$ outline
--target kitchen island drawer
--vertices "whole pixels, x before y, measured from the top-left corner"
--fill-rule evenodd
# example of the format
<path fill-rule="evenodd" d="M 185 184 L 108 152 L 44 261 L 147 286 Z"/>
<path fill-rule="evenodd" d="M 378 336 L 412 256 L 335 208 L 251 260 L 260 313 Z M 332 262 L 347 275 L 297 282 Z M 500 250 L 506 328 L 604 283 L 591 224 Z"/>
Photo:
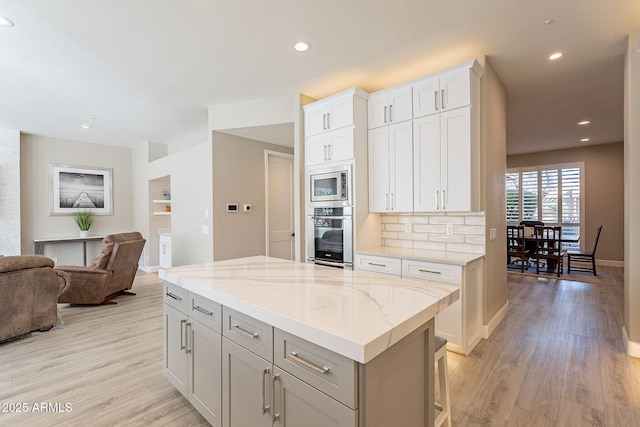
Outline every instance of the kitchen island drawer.
<path fill-rule="evenodd" d="M 188 316 L 199 321 L 204 325 L 210 328 L 216 332 L 222 335 L 222 308 L 220 304 L 193 293 L 189 293 L 189 309 Z"/>
<path fill-rule="evenodd" d="M 276 328 L 274 332 L 274 364 L 284 370 L 342 403 L 352 409 L 357 409 L 357 375 L 358 365 L 355 361 Z"/>
<path fill-rule="evenodd" d="M 171 306 L 184 313 L 188 312 L 187 311 L 188 305 L 188 291 L 181 287 L 165 281 L 163 283 L 163 302 Z"/>
<path fill-rule="evenodd" d="M 402 271 L 401 265 L 402 261 L 400 258 L 387 257 L 383 257 L 370 255 L 356 254 L 356 257 L 354 269 L 364 271 L 368 271 L 378 273 L 388 274 L 396 276 L 400 276 Z"/>
<path fill-rule="evenodd" d="M 402 259 L 402 277 L 434 281 L 458 285 L 462 285 L 462 274 L 463 266 L 457 265 Z"/>
<path fill-rule="evenodd" d="M 273 360 L 273 327 L 265 323 L 254 318 L 236 311 L 225 306 L 222 310 L 223 312 L 223 336 L 224 336 L 247 349 L 266 360 L 272 362 Z"/>

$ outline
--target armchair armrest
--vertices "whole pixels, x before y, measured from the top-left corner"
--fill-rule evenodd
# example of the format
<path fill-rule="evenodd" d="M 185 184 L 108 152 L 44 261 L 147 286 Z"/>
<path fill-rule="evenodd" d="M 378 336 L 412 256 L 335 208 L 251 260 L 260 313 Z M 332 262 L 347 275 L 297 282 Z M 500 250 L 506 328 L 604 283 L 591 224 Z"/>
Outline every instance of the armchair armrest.
<path fill-rule="evenodd" d="M 106 295 L 105 291 L 112 278 L 112 272 L 92 266 L 56 266 L 54 270 L 60 270 L 70 276 L 70 285 L 65 291 L 61 293 L 58 299 L 58 303 L 85 304 L 98 304 L 104 301 Z"/>
<path fill-rule="evenodd" d="M 65 272 L 61 270 L 55 270 L 54 268 L 54 272 L 57 276 L 59 280 L 60 286 L 60 288 L 58 292 L 58 296 L 64 292 L 69 288 L 70 284 L 70 275 Z"/>

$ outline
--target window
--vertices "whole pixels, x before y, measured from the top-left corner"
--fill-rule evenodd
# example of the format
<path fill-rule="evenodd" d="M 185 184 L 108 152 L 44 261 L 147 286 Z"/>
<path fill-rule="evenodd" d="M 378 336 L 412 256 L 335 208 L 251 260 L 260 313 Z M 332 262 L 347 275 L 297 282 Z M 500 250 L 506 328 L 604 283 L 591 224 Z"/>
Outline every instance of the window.
<path fill-rule="evenodd" d="M 518 224 L 524 220 L 536 220 L 541 221 L 550 226 L 563 226 L 563 236 L 580 235 L 583 227 L 583 163 L 509 169 L 506 175 L 506 218 L 508 224 Z M 565 248 L 579 250 L 579 243 L 565 243 Z"/>

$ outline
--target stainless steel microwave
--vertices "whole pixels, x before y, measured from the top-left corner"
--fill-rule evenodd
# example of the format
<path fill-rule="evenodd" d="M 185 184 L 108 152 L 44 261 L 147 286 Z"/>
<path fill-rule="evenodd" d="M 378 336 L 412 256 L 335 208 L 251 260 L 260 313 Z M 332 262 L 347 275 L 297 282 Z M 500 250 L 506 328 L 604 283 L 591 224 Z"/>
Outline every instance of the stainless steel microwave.
<path fill-rule="evenodd" d="M 351 206 L 351 165 L 344 165 L 333 167 L 308 171 L 310 190 L 310 195 L 309 206 Z"/>

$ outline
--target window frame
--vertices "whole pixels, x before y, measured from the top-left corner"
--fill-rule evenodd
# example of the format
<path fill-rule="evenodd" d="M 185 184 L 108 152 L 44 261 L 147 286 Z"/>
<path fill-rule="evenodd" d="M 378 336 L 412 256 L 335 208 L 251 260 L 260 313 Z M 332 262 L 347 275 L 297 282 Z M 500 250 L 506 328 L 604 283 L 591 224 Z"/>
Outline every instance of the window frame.
<path fill-rule="evenodd" d="M 554 223 L 545 221 L 545 225 L 558 225 L 562 227 L 576 227 L 575 223 L 562 223 L 563 216 L 562 205 L 562 169 L 579 168 L 580 172 L 580 198 L 579 229 L 580 241 L 578 242 L 580 250 L 583 250 L 584 243 L 585 217 L 585 197 L 586 192 L 584 187 L 585 177 L 585 162 L 575 162 L 571 163 L 563 163 L 512 168 L 507 168 L 505 175 L 505 183 L 506 185 L 506 174 L 518 173 L 518 222 L 508 221 L 506 201 L 505 199 L 505 218 L 507 225 L 517 225 L 522 221 L 523 213 L 522 172 L 537 172 L 537 201 L 538 217 L 542 218 L 543 214 L 542 207 L 542 193 L 541 189 L 542 177 L 541 171 L 553 170 L 557 171 L 558 181 L 558 222 Z M 506 197 L 507 188 L 505 184 L 505 197 Z"/>

